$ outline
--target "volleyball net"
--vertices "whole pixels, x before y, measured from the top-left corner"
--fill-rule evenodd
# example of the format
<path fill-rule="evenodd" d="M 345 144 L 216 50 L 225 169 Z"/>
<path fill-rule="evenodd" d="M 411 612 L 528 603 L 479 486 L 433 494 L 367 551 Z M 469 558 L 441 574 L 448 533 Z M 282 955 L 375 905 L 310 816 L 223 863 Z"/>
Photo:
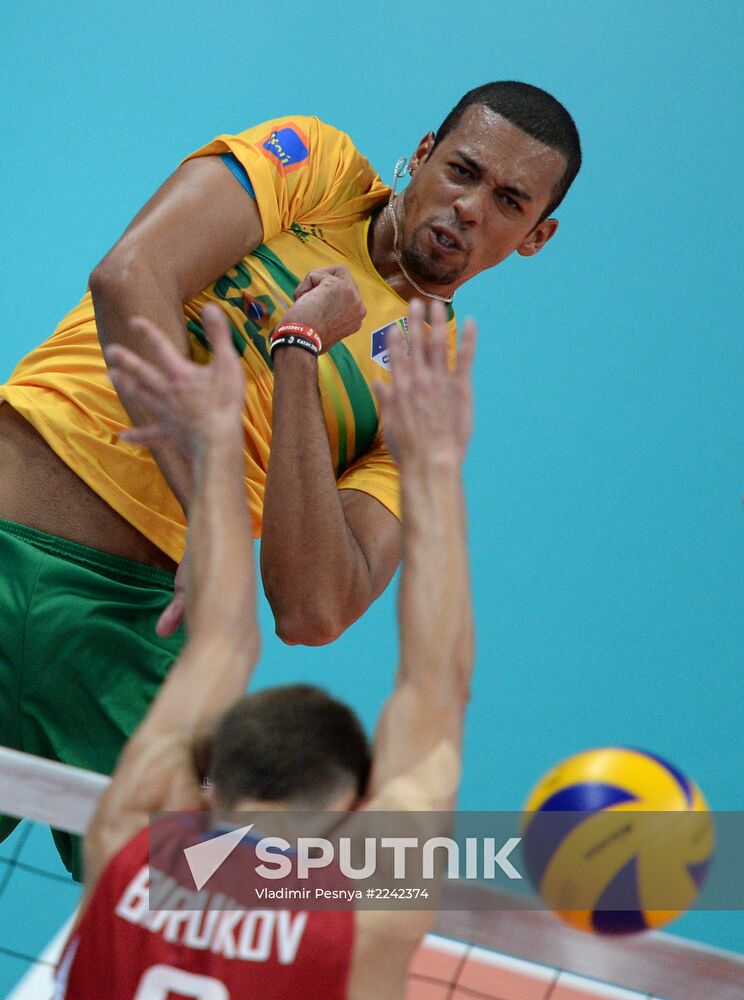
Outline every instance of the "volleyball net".
<path fill-rule="evenodd" d="M 471 910 L 441 911 L 434 934 L 427 936 L 411 964 L 406 1000 L 673 1000 L 741 1000 L 744 995 L 744 959 L 666 934 L 648 933 L 627 938 L 598 938 L 568 928 L 547 912 L 505 909 L 486 912 L 476 899 Z M 10 1000 L 51 1000 L 55 968 L 65 942 L 82 891 L 60 864 L 47 826 L 83 836 L 110 778 L 0 747 L 0 813 L 22 818 L 21 824 L 0 847 L 0 995 Z"/>
<path fill-rule="evenodd" d="M 44 1000 L 52 995 L 53 970 L 67 934 L 67 928 L 80 899 L 81 887 L 70 879 L 58 856 L 49 832 L 48 826 L 78 834 L 84 834 L 99 799 L 110 779 L 97 774 L 0 747 L 0 812 L 21 819 L 20 824 L 0 847 L 0 995 L 17 1000 Z"/>

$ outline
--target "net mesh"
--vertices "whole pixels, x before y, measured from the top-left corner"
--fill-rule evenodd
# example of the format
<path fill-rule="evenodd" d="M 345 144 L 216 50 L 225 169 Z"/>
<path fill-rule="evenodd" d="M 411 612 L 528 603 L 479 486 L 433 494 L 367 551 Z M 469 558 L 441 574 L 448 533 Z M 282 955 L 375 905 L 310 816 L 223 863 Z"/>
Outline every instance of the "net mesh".
<path fill-rule="evenodd" d="M 0 846 L 0 996 L 15 1000 L 46 1000 L 50 992 L 40 992 L 40 975 L 45 972 L 48 982 L 54 959 L 47 951 L 49 945 L 72 914 L 80 899 L 81 887 L 72 881 L 59 860 L 48 828 L 25 819 Z M 18 987 L 25 980 L 26 986 Z"/>

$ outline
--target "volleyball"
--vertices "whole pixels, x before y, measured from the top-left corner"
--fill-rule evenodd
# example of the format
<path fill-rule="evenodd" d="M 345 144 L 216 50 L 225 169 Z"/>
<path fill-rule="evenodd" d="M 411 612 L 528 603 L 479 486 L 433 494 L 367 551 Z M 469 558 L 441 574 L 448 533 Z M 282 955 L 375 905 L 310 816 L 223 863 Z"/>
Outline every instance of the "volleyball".
<path fill-rule="evenodd" d="M 634 748 L 608 747 L 585 751 L 560 762 L 537 783 L 525 804 L 521 843 L 527 875 L 541 898 L 563 920 L 582 931 L 601 934 L 624 934 L 663 926 L 692 905 L 705 878 L 713 851 L 713 828 L 708 806 L 699 788 L 676 767 L 652 753 Z"/>

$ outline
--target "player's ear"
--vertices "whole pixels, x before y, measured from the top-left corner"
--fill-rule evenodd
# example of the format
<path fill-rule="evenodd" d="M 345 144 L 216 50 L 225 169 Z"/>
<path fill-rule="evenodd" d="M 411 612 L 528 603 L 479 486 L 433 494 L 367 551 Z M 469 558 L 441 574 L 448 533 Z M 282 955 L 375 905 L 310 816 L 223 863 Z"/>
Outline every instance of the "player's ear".
<path fill-rule="evenodd" d="M 558 220 L 553 218 L 548 218 L 539 223 L 529 234 L 523 242 L 517 249 L 517 253 L 522 256 L 532 256 L 540 251 L 554 235 L 558 228 Z"/>
<path fill-rule="evenodd" d="M 410 160 L 408 171 L 413 177 L 419 167 L 428 157 L 434 145 L 435 135 L 432 130 L 422 138 Z"/>

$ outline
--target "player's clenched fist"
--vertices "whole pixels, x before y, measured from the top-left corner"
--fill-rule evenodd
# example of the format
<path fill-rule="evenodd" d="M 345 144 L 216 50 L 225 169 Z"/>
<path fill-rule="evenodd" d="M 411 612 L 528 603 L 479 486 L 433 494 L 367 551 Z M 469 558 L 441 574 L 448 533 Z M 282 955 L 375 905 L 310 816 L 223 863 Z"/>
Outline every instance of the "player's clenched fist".
<path fill-rule="evenodd" d="M 366 309 L 358 289 L 348 269 L 340 264 L 310 271 L 294 292 L 295 302 L 285 314 L 282 321 L 301 323 L 313 327 L 320 335 L 323 353 L 335 344 L 359 329 L 366 315 Z"/>
<path fill-rule="evenodd" d="M 454 369 L 449 368 L 445 307 L 438 301 L 431 305 L 431 333 L 425 331 L 423 303 L 414 299 L 409 307 L 407 336 L 397 330 L 390 336 L 389 347 L 391 382 L 376 385 L 385 441 L 399 466 L 414 464 L 425 458 L 459 467 L 463 460 L 472 427 L 472 398 L 471 371 L 476 331 L 472 319 L 464 323 L 458 347 Z"/>

